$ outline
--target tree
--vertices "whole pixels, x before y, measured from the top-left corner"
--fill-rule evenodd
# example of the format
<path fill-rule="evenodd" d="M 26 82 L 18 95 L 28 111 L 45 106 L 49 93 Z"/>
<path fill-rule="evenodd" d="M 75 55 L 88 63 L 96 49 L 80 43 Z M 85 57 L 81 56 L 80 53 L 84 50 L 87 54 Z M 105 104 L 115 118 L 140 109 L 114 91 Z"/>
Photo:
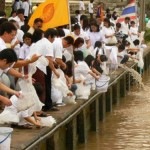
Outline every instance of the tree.
<path fill-rule="evenodd" d="M 5 0 L 0 0 L 0 10 L 5 10 Z"/>

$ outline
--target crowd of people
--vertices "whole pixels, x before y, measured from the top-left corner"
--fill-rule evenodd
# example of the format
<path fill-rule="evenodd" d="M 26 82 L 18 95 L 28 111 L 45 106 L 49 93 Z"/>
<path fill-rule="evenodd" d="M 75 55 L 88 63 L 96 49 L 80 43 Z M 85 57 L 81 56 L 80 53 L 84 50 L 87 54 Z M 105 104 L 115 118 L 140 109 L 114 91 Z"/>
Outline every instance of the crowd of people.
<path fill-rule="evenodd" d="M 1 104 L 1 108 L 12 114 L 11 111 L 15 109 L 15 114 L 20 118 L 17 123 L 22 125 L 30 123 L 31 125 L 41 126 L 38 116 L 46 116 L 45 111 L 58 111 L 63 106 L 69 103 L 74 104 L 77 99 L 88 99 L 92 90 L 96 90 L 98 84 L 101 80 L 102 76 L 109 76 L 109 70 L 114 70 L 118 68 L 119 64 L 124 64 L 129 60 L 136 61 L 138 65 L 141 74 L 144 65 L 143 60 L 143 51 L 146 46 L 143 42 L 143 33 L 139 33 L 139 24 L 138 20 L 130 20 L 130 17 L 126 17 L 124 21 L 120 23 L 116 21 L 118 16 L 116 12 L 111 13 L 111 12 L 108 8 L 105 12 L 102 8 L 104 3 L 99 4 L 96 10 L 96 14 L 94 14 L 92 0 L 89 3 L 89 9 L 90 19 L 88 15 L 84 15 L 83 13 L 85 9 L 83 4 L 83 0 L 80 3 L 79 10 L 76 10 L 76 16 L 71 17 L 71 25 L 72 29 L 68 29 L 68 25 L 61 26 L 54 28 L 50 28 L 45 31 L 42 30 L 43 20 L 40 18 L 36 18 L 32 27 L 28 26 L 28 14 L 30 14 L 30 3 L 26 0 L 23 1 L 15 0 L 12 11 L 11 16 L 7 17 L 4 11 L 0 11 L 0 90 L 1 88 L 0 102 L 4 104 L 5 108 Z M 27 95 L 23 93 L 28 86 L 34 91 L 33 86 L 37 93 L 38 97 L 34 98 L 38 101 L 34 101 L 34 109 L 33 107 L 33 103 L 25 110 L 18 112 L 16 105 L 19 101 L 20 97 L 27 96 Z M 24 87 L 19 84 L 22 80 L 30 84 L 23 84 Z M 2 115 L 9 114 L 1 112 L 0 117 L 0 124 Z M 32 94 L 30 91 L 29 93 L 32 98 Z M 26 9 L 27 4 L 29 9 Z M 6 122 L 4 118 L 3 122 Z M 23 119 L 23 123 L 19 123 L 22 121 Z"/>

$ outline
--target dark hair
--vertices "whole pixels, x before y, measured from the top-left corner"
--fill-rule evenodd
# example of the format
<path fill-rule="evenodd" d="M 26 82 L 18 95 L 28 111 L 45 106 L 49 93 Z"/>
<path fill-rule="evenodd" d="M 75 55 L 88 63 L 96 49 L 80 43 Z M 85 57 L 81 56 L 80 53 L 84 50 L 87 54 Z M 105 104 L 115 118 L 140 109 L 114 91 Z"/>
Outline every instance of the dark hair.
<path fill-rule="evenodd" d="M 78 48 L 78 47 L 80 43 L 84 44 L 84 39 L 80 37 L 78 37 L 74 42 L 74 48 Z"/>
<path fill-rule="evenodd" d="M 49 35 L 51 38 L 55 38 L 53 37 L 57 36 L 57 31 L 55 29 L 51 28 L 50 28 L 46 30 L 44 34 L 45 38 L 49 38 Z"/>
<path fill-rule="evenodd" d="M 4 22 L 8 22 L 8 19 L 6 18 L 0 18 L 0 25 L 4 23 Z"/>
<path fill-rule="evenodd" d="M 34 43 L 42 39 L 43 33 L 44 33 L 43 30 L 39 29 L 35 29 L 35 30 L 32 36 L 32 40 Z"/>
<path fill-rule="evenodd" d="M 108 60 L 107 56 L 105 55 L 100 55 L 100 58 L 101 62 L 104 62 Z"/>
<path fill-rule="evenodd" d="M 94 47 L 94 48 L 98 47 L 98 48 L 102 47 L 102 43 L 100 41 L 96 41 Z"/>
<path fill-rule="evenodd" d="M 27 32 L 27 34 L 26 32 L 23 36 L 23 40 L 26 38 L 30 38 L 32 42 L 32 34 Z"/>
<path fill-rule="evenodd" d="M 87 16 L 85 15 L 81 15 L 80 20 L 81 21 L 82 19 L 83 23 L 82 26 L 83 30 L 87 30 L 89 27 L 89 20 Z"/>
<path fill-rule="evenodd" d="M 124 50 L 125 50 L 125 45 L 122 44 L 118 46 L 118 51 L 120 51 L 120 52 Z"/>
<path fill-rule="evenodd" d="M 39 97 L 41 97 L 43 93 L 43 89 L 42 85 L 38 82 L 34 83 L 33 85 L 38 96 Z"/>
<path fill-rule="evenodd" d="M 84 59 L 83 52 L 81 51 L 74 51 L 74 59 L 76 62 L 79 61 L 83 61 Z"/>
<path fill-rule="evenodd" d="M 5 17 L 6 15 L 5 11 L 0 10 L 0 17 Z"/>
<path fill-rule="evenodd" d="M 136 46 L 140 44 L 140 41 L 137 39 L 133 41 L 134 45 Z"/>
<path fill-rule="evenodd" d="M 71 36 L 67 36 L 63 38 L 67 43 L 68 44 L 73 45 L 74 43 L 74 38 Z"/>
<path fill-rule="evenodd" d="M 121 28 L 121 23 L 117 22 L 119 23 L 116 23 L 116 27 Z"/>
<path fill-rule="evenodd" d="M 80 14 L 80 10 L 75 10 L 75 14 Z"/>
<path fill-rule="evenodd" d="M 60 37 L 64 37 L 65 35 L 65 33 L 63 29 L 59 28 L 57 28 L 57 36 Z"/>
<path fill-rule="evenodd" d="M 131 21 L 130 24 L 135 24 L 135 21 Z"/>
<path fill-rule="evenodd" d="M 95 32 L 99 32 L 100 31 L 99 26 L 94 20 L 90 25 L 90 32 L 93 32 L 91 28 L 91 26 L 93 26 L 97 27 L 97 31 Z"/>
<path fill-rule="evenodd" d="M 18 9 L 16 13 L 17 15 L 20 14 L 24 14 L 24 9 Z"/>
<path fill-rule="evenodd" d="M 13 23 L 7 22 L 5 22 L 1 24 L 0 29 L 0 35 L 3 35 L 5 32 L 10 33 L 13 31 L 17 31 L 17 29 Z"/>
<path fill-rule="evenodd" d="M 43 20 L 41 18 L 37 18 L 34 20 L 34 24 L 38 23 L 39 22 L 43 23 Z"/>
<path fill-rule="evenodd" d="M 125 20 L 129 20 L 130 22 L 130 17 L 125 17 Z"/>
<path fill-rule="evenodd" d="M 14 50 L 10 48 L 5 48 L 7 49 L 2 49 L 4 50 L 0 51 L 0 59 L 3 60 L 1 59 L 6 59 L 7 61 L 7 63 L 12 63 L 17 61 L 17 56 Z"/>
<path fill-rule="evenodd" d="M 88 55 L 84 60 L 87 64 L 89 67 L 90 69 L 92 67 L 92 63 L 95 59 L 92 55 Z"/>
<path fill-rule="evenodd" d="M 108 23 L 109 28 L 111 25 L 111 23 L 109 19 L 107 17 L 106 19 L 105 17 L 104 22 Z"/>
<path fill-rule="evenodd" d="M 72 61 L 68 61 L 66 62 L 66 66 L 67 66 L 65 71 L 64 72 L 68 77 L 72 77 L 73 76 L 72 67 Z"/>
<path fill-rule="evenodd" d="M 73 30 L 75 30 L 79 29 L 80 31 L 80 27 L 81 28 L 79 24 L 75 24 L 73 28 Z"/>

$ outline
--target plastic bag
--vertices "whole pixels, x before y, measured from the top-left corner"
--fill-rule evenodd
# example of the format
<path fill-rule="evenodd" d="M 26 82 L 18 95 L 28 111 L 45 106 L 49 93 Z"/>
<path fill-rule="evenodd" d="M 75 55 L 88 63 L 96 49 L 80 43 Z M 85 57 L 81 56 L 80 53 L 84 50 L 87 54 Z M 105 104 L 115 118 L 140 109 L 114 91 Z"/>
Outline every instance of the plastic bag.
<path fill-rule="evenodd" d="M 64 103 L 69 104 L 76 104 L 75 97 L 76 99 L 75 95 L 71 96 L 68 96 L 63 99 L 64 101 Z"/>
<path fill-rule="evenodd" d="M 43 126 L 52 127 L 55 123 L 56 125 L 56 120 L 51 116 L 47 116 L 49 117 L 41 117 L 40 123 L 42 127 Z"/>
<path fill-rule="evenodd" d="M 11 97 L 10 100 L 12 103 L 12 105 L 10 106 L 5 106 L 5 107 L 4 111 L 0 114 L 0 124 L 11 123 L 18 123 L 19 122 L 19 118 L 17 114 L 17 111 L 16 106 L 15 108 L 17 101 L 18 103 L 18 99 L 15 95 Z"/>

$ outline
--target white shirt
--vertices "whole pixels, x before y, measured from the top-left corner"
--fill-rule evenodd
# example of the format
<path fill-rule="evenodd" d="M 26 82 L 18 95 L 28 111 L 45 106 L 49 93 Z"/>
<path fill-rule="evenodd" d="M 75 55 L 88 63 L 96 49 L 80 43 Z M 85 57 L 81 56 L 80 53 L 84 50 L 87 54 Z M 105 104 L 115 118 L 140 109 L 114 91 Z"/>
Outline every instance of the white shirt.
<path fill-rule="evenodd" d="M 28 18 L 29 14 L 29 3 L 26 1 L 25 0 L 22 4 L 22 8 L 24 9 L 24 16 L 27 16 Z"/>
<path fill-rule="evenodd" d="M 102 41 L 102 35 L 100 31 L 98 32 L 90 32 L 89 30 L 88 35 L 89 36 L 92 46 L 94 47 L 96 41 Z"/>
<path fill-rule="evenodd" d="M 24 25 L 24 21 L 21 21 L 19 17 L 17 16 L 13 18 L 15 19 L 14 20 L 18 22 L 19 26 L 20 27 Z"/>
<path fill-rule="evenodd" d="M 88 9 L 89 13 L 93 13 L 93 3 L 89 3 L 88 5 Z"/>
<path fill-rule="evenodd" d="M 131 40 L 133 41 L 137 39 L 139 39 L 138 36 L 138 27 L 130 27 L 130 31 L 129 29 Z M 134 35 L 135 34 L 137 35 Z"/>
<path fill-rule="evenodd" d="M 6 44 L 2 38 L 0 38 L 0 51 L 2 51 L 2 50 L 7 48 L 6 45 Z"/>
<path fill-rule="evenodd" d="M 83 1 L 79 1 L 79 10 L 85 10 L 85 6 Z"/>
<path fill-rule="evenodd" d="M 111 26 L 108 28 L 106 28 L 105 25 L 102 29 L 102 31 L 101 31 L 103 36 L 103 40 L 105 43 L 109 43 L 107 42 L 111 39 L 104 37 L 107 36 L 114 34 L 115 32 L 114 28 Z"/>
<path fill-rule="evenodd" d="M 121 25 L 121 29 L 122 33 L 128 35 L 129 31 L 129 24 L 127 24 L 124 22 L 122 22 Z"/>
<path fill-rule="evenodd" d="M 87 33 L 81 30 L 81 31 L 80 35 L 73 34 L 75 33 L 73 32 L 71 33 L 75 40 L 79 37 L 83 38 L 85 41 L 89 40 L 90 39 Z"/>
<path fill-rule="evenodd" d="M 25 59 L 29 54 L 30 50 L 30 46 L 29 46 L 24 43 L 20 49 L 19 54 L 19 59 Z"/>
<path fill-rule="evenodd" d="M 86 63 L 85 61 L 78 61 L 77 66 L 75 68 L 75 76 L 77 79 L 81 77 L 79 76 L 82 75 L 86 78 L 88 74 L 91 70 L 90 69 Z"/>
<path fill-rule="evenodd" d="M 51 42 L 46 38 L 43 38 L 37 42 L 32 46 L 30 48 L 30 53 L 29 55 L 31 56 L 30 54 L 32 54 L 32 55 L 35 54 L 41 55 L 44 56 L 49 56 L 53 57 L 54 52 L 53 51 L 53 46 Z"/>
<path fill-rule="evenodd" d="M 60 38 L 55 38 L 54 42 L 52 43 L 53 45 L 54 54 L 54 58 L 58 58 L 62 59 L 62 50 L 63 52 L 62 39 Z"/>

